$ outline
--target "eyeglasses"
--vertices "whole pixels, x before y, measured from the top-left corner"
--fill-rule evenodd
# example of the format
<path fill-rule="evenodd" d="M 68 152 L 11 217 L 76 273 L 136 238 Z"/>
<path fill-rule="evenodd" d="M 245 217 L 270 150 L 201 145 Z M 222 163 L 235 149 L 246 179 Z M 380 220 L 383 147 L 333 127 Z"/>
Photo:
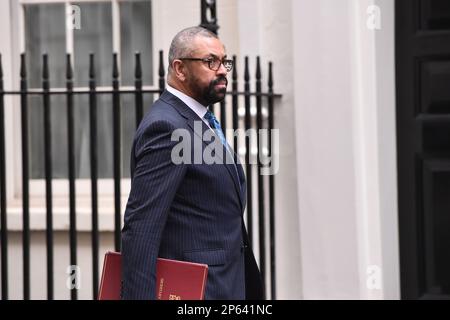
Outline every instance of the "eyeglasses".
<path fill-rule="evenodd" d="M 179 58 L 179 60 L 180 60 L 201 61 L 208 64 L 209 69 L 213 70 L 214 71 L 218 71 L 222 63 L 228 72 L 232 71 L 233 67 L 233 60 L 226 59 L 220 60 L 217 58 L 211 57 L 209 58 Z"/>

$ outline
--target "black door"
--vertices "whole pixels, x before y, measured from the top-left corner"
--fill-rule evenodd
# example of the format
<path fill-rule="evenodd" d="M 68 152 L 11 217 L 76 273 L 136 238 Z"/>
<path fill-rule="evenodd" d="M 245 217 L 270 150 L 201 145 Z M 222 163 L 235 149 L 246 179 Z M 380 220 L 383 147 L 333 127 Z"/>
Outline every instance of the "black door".
<path fill-rule="evenodd" d="M 401 289 L 402 299 L 450 299 L 450 0 L 396 0 L 396 65 L 398 166 Z"/>

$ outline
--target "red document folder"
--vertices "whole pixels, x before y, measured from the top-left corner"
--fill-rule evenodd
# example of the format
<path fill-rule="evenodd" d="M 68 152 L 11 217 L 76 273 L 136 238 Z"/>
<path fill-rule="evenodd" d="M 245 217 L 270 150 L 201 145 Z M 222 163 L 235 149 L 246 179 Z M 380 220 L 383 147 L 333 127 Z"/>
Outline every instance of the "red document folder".
<path fill-rule="evenodd" d="M 189 262 L 159 258 L 157 259 L 156 282 L 156 298 L 160 300 L 203 300 L 207 277 L 208 265 Z M 120 300 L 121 280 L 121 254 L 118 252 L 107 252 L 105 255 L 101 280 L 98 299 L 101 300 Z"/>

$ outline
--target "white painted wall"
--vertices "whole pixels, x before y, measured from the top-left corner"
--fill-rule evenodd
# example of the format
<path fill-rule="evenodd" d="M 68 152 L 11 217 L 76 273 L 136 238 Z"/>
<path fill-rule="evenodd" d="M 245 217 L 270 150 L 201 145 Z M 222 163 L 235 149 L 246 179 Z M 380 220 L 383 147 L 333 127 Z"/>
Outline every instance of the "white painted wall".
<path fill-rule="evenodd" d="M 390 0 L 377 0 L 373 2 L 380 7 L 382 16 L 382 31 L 375 33 L 376 70 L 377 114 L 378 162 L 379 198 L 381 253 L 381 265 L 383 273 L 383 299 L 400 299 L 400 281 L 398 219 L 397 180 L 397 152 L 396 137 L 395 64 L 395 17 L 394 2 Z"/>
<path fill-rule="evenodd" d="M 349 35 L 350 18 L 346 1 L 305 0 L 292 2 L 294 59 L 293 65 L 295 96 L 294 112 L 296 121 L 298 178 L 299 184 L 298 197 L 300 212 L 300 243 L 302 251 L 302 278 L 303 294 L 305 299 L 340 299 L 359 297 L 358 278 L 358 266 L 355 209 L 354 161 L 352 139 L 352 85 L 350 75 L 351 65 Z"/>
<path fill-rule="evenodd" d="M 388 1 L 376 2 L 382 9 L 382 29 L 375 31 L 367 29 L 367 7 L 373 2 L 354 0 L 338 1 L 328 0 L 303 0 L 292 2 L 294 57 L 295 117 L 297 124 L 297 156 L 299 189 L 298 194 L 302 267 L 303 295 L 304 299 L 364 299 L 399 298 L 398 247 L 396 196 L 396 186 L 394 64 L 393 37 L 394 33 L 393 4 Z M 380 278 L 381 285 L 379 289 L 370 289 L 367 285 L 367 268 L 376 265 L 385 279 Z"/>

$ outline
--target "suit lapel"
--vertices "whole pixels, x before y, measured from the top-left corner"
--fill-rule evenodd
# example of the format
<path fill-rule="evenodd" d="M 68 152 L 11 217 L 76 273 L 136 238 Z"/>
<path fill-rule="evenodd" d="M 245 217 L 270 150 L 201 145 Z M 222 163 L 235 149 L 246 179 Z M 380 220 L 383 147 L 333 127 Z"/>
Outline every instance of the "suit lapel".
<path fill-rule="evenodd" d="M 227 151 L 224 146 L 220 142 L 223 157 L 217 154 L 215 156 L 220 159 L 219 163 L 223 163 L 226 168 L 231 176 L 237 193 L 238 193 L 241 205 L 243 210 L 245 208 L 244 201 L 244 197 L 243 193 L 241 189 L 241 184 L 239 180 L 238 173 L 235 168 L 235 163 L 228 164 L 224 159 L 226 156 Z M 210 141 L 205 141 L 203 138 L 206 131 L 211 130 L 195 113 L 196 119 L 188 119 L 187 122 L 196 135 L 201 139 L 205 147 L 210 146 L 208 145 L 214 142 Z M 194 125 L 194 121 L 200 121 L 202 126 L 202 134 L 200 137 L 200 132 L 197 130 L 193 130 L 195 129 Z M 219 137 L 215 136 L 217 140 L 214 141 L 219 141 Z"/>
<path fill-rule="evenodd" d="M 203 138 L 206 131 L 211 130 L 197 114 L 183 102 L 175 96 L 168 91 L 164 91 L 160 98 L 166 102 L 174 107 L 181 115 L 187 119 L 187 123 L 197 137 L 199 137 L 205 146 L 209 146 L 210 142 L 205 141 Z M 242 167 L 240 163 L 232 164 L 227 164 L 224 159 L 227 153 L 228 152 L 224 146 L 220 143 L 222 147 L 222 154 L 224 157 L 216 154 L 216 155 L 222 162 L 228 171 L 231 176 L 237 193 L 238 193 L 243 212 L 245 205 L 245 194 L 246 192 L 245 183 L 243 183 L 244 186 L 241 190 L 241 173 L 244 181 L 245 181 L 245 176 L 243 173 Z M 200 122 L 202 128 L 201 135 L 198 129 L 196 130 L 196 126 L 195 124 L 196 120 Z M 216 140 L 220 138 L 216 136 Z"/>
<path fill-rule="evenodd" d="M 246 206 L 246 200 L 247 188 L 245 174 L 242 166 L 239 160 L 239 156 L 237 154 L 235 158 L 236 160 L 236 166 L 239 176 L 239 183 L 241 187 L 243 203 L 243 208 L 247 207 Z"/>

